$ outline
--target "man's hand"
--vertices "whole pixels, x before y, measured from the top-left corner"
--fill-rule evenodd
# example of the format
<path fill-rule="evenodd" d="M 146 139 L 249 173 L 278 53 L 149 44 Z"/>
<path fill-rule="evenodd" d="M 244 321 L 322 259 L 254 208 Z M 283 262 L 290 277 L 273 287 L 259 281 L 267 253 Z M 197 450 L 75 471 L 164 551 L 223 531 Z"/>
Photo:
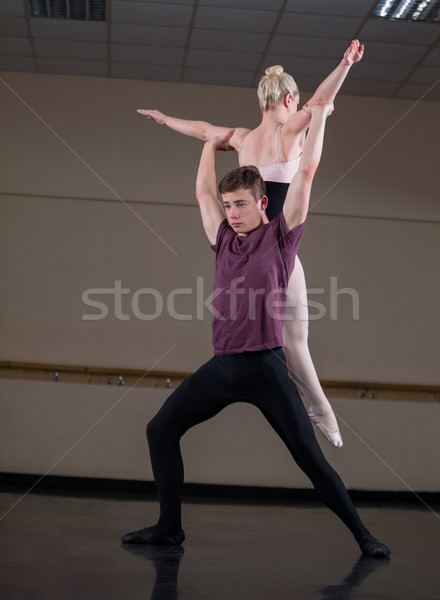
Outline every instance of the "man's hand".
<path fill-rule="evenodd" d="M 314 112 L 323 112 L 325 117 L 330 116 L 334 109 L 334 103 L 323 104 L 325 103 L 309 104 L 311 105 L 307 104 L 303 106 L 302 110 L 308 114 L 308 115 L 312 116 Z"/>
<path fill-rule="evenodd" d="M 142 109 L 138 109 L 137 112 L 148 117 L 148 119 L 153 120 L 157 123 L 163 126 L 166 122 L 167 116 L 159 111 L 158 110 Z"/>
<path fill-rule="evenodd" d="M 351 66 L 355 63 L 359 62 L 362 58 L 364 50 L 364 46 L 360 44 L 357 39 L 353 40 L 348 48 L 345 52 L 342 60 L 342 64 Z"/>
<path fill-rule="evenodd" d="M 207 141 L 206 143 L 211 145 L 218 151 L 232 151 L 235 149 L 228 143 L 235 132 L 235 129 L 231 129 L 219 136 L 217 136 Z"/>
<path fill-rule="evenodd" d="M 326 104 L 314 104 L 310 106 L 306 105 L 302 108 L 308 113 L 311 117 L 315 112 L 321 112 L 323 113 L 325 117 L 327 117 L 331 115 L 334 109 L 334 105 L 333 103 L 330 103 Z"/>

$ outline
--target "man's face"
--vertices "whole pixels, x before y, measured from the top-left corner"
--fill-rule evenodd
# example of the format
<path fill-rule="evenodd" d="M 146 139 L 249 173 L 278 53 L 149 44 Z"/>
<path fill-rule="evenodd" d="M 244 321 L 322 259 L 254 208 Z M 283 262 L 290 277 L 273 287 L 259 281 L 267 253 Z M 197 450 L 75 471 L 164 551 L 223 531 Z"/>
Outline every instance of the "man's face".
<path fill-rule="evenodd" d="M 257 202 L 249 189 L 241 189 L 222 194 L 224 208 L 227 219 L 231 227 L 236 231 L 238 235 L 246 235 L 264 224 L 264 218 L 267 201 L 265 195 Z"/>

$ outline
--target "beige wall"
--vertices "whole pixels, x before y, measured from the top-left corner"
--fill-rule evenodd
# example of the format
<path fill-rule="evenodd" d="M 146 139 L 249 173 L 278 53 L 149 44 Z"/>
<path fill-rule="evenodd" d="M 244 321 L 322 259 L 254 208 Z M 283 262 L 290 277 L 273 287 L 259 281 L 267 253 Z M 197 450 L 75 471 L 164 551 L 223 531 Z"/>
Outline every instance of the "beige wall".
<path fill-rule="evenodd" d="M 206 119 L 225 125 L 255 125 L 259 119 L 253 90 L 90 78 L 4 73 L 1 94 L 1 272 L 2 288 L 0 360 L 191 371 L 211 356 L 209 312 L 197 319 L 196 288 L 207 299 L 212 284 L 213 254 L 204 238 L 194 197 L 194 181 L 201 144 L 152 123 L 135 113 L 137 107 L 156 107 L 181 117 Z M 300 252 L 309 287 L 323 291 L 309 296 L 324 306 L 326 317 L 310 322 L 312 352 L 320 378 L 438 385 L 438 305 L 439 207 L 437 185 L 439 122 L 439 104 L 341 96 L 329 121 L 324 154 L 313 191 L 312 210 Z M 2 382 L 2 471 L 44 472 L 104 409 L 118 389 L 23 382 Z M 190 481 L 302 486 L 306 483 L 281 458 L 285 450 L 248 407 L 235 407 L 184 441 Z M 439 490 L 440 481 L 433 468 L 419 469 L 440 450 L 435 428 L 429 429 L 439 419 L 439 406 L 354 400 L 334 401 L 340 415 L 409 485 L 421 490 Z M 108 416 L 87 436 L 89 440 L 57 465 L 55 473 L 136 479 L 146 477 L 143 424 L 165 398 L 165 392 L 131 391 L 117 407 L 125 421 Z M 342 426 L 346 444 L 341 453 L 328 448 L 348 477 L 349 486 L 367 489 L 407 489 L 391 469 L 379 467 L 378 457 Z M 132 297 L 141 288 L 153 288 L 165 300 L 176 287 L 194 290 L 176 299 L 176 311 L 192 316 L 187 320 L 171 319 L 165 307 L 159 319 L 148 321 L 133 316 Z M 82 303 L 82 293 L 89 288 L 113 288 L 115 280 L 130 291 L 122 296 L 121 312 L 129 319 L 115 318 L 111 296 L 93 296 L 111 308 L 108 318 L 97 321 L 83 321 L 83 314 L 98 312 Z M 339 288 L 353 288 L 359 294 L 360 318 L 353 321 L 350 295 L 331 296 L 330 276 Z M 233 441 L 226 451 L 200 452 L 200 442 L 225 436 Z M 142 295 L 139 306 L 144 315 L 155 312 L 153 297 Z M 235 155 L 220 156 L 220 172 L 235 166 Z M 111 462 L 99 450 L 112 445 L 109 440 L 117 440 Z M 271 450 L 267 455 L 258 439 L 261 432 Z M 244 422 L 249 430 L 249 441 L 240 441 Z M 22 418 L 32 414 L 30 435 Z M 338 307 L 338 319 L 332 319 L 331 308 Z M 411 445 L 402 432 L 411 431 Z"/>
<path fill-rule="evenodd" d="M 116 386 L 97 386 L 61 383 L 0 380 L 2 420 L 7 421 L 7 428 L 0 437 L 0 471 L 7 472 L 146 480 L 153 480 L 147 450 L 144 425 L 152 418 L 168 395 L 168 390 L 145 389 L 128 391 Z M 328 459 L 350 489 L 401 491 L 439 491 L 438 458 L 438 406 L 433 404 L 416 404 L 354 399 L 350 400 L 334 399 L 332 403 L 339 418 L 342 435 L 345 443 L 342 449 L 332 448 L 318 433 L 318 439 Z M 185 481 L 193 483 L 309 488 L 310 482 L 294 463 L 287 450 L 256 408 L 245 404 L 237 404 L 226 409 L 215 418 L 190 430 L 182 439 L 182 452 L 185 463 Z"/>

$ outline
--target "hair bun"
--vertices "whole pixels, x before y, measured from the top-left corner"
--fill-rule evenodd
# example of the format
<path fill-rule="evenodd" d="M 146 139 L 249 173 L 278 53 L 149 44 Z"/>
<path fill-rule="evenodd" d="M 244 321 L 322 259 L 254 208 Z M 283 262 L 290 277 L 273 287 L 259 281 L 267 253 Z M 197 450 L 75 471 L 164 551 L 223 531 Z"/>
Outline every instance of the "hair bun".
<path fill-rule="evenodd" d="M 268 76 L 280 76 L 284 71 L 283 67 L 280 65 L 276 65 L 266 68 L 265 73 Z"/>

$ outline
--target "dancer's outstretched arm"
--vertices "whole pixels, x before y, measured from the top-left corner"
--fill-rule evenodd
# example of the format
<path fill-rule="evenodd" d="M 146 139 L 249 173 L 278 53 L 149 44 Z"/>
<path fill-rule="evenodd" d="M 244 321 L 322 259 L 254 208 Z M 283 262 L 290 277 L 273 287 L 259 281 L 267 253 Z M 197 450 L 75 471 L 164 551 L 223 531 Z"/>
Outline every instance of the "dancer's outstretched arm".
<path fill-rule="evenodd" d="M 293 229 L 305 221 L 308 211 L 311 188 L 313 179 L 321 158 L 326 120 L 333 110 L 333 104 L 328 104 L 324 105 L 314 105 L 308 109 L 311 113 L 311 121 L 308 134 L 305 142 L 298 170 L 293 178 L 286 195 L 283 210 L 287 225 L 290 230 Z"/>
<path fill-rule="evenodd" d="M 160 125 L 164 125 L 180 133 L 206 141 L 215 137 L 222 137 L 233 131 L 228 144 L 238 151 L 244 136 L 251 130 L 244 128 L 231 128 L 219 126 L 203 121 L 182 119 L 166 115 L 158 110 L 146 109 L 138 109 L 138 113 L 146 116 Z M 358 40 L 353 40 L 347 49 L 341 61 L 334 71 L 321 83 L 312 97 L 305 106 L 311 106 L 315 104 L 332 104 L 352 65 L 360 61 L 363 55 L 364 47 Z M 301 110 L 290 117 L 284 126 L 284 136 L 295 135 L 305 132 L 310 123 L 310 115 L 306 110 Z"/>
<path fill-rule="evenodd" d="M 314 104 L 332 104 L 346 77 L 352 65 L 360 61 L 362 58 L 364 50 L 364 46 L 360 44 L 358 40 L 353 40 L 347 49 L 341 61 L 334 71 L 321 83 L 306 106 L 311 106 Z"/>
<path fill-rule="evenodd" d="M 319 86 L 311 98 L 305 105 L 305 107 L 310 107 L 315 104 L 329 104 L 333 103 L 336 96 L 347 76 L 351 67 L 362 59 L 364 47 L 358 40 L 353 40 L 345 52 L 341 62 Z M 284 126 L 284 136 L 289 135 L 297 135 L 307 129 L 310 124 L 310 114 L 304 110 L 300 110 L 291 116 Z"/>
<path fill-rule="evenodd" d="M 205 121 L 189 120 L 169 116 L 157 110 L 143 109 L 137 109 L 138 113 L 146 116 L 150 119 L 161 125 L 165 125 L 177 132 L 206 141 L 215 138 L 223 138 L 229 134 L 229 144 L 234 149 L 238 149 L 242 136 L 250 131 L 247 129 L 241 128 L 233 129 L 221 126 L 217 126 Z"/>
<path fill-rule="evenodd" d="M 225 218 L 223 207 L 217 196 L 217 190 L 215 166 L 216 150 L 232 150 L 229 141 L 231 135 L 229 131 L 226 135 L 207 141 L 204 145 L 200 160 L 196 183 L 196 196 L 199 204 L 203 226 L 206 234 L 212 245 L 216 243 L 217 232 L 220 225 Z"/>

